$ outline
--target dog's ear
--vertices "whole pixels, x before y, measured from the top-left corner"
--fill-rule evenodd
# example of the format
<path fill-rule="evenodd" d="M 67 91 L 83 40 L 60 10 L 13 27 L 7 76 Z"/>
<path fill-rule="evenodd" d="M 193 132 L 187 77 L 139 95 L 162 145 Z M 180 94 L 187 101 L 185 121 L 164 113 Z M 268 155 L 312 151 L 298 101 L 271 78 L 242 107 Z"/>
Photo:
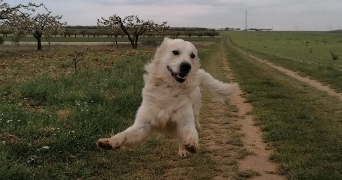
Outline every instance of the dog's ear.
<path fill-rule="evenodd" d="M 162 43 L 167 43 L 171 41 L 173 40 L 167 37 L 165 37 Z"/>

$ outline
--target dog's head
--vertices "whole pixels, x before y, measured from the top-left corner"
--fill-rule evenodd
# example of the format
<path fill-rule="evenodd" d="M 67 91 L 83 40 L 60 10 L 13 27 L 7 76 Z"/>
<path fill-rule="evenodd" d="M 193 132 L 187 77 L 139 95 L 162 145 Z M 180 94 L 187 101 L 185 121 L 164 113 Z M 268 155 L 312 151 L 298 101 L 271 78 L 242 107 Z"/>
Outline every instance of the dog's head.
<path fill-rule="evenodd" d="M 173 39 L 165 38 L 161 45 L 158 49 L 156 53 L 156 57 L 154 57 L 160 61 L 158 68 L 162 68 L 168 71 L 168 75 L 173 78 L 179 83 L 182 83 L 186 81 L 186 79 L 195 74 L 200 65 L 198 57 L 197 50 L 193 44 L 189 42 L 185 41 L 181 39 Z"/>

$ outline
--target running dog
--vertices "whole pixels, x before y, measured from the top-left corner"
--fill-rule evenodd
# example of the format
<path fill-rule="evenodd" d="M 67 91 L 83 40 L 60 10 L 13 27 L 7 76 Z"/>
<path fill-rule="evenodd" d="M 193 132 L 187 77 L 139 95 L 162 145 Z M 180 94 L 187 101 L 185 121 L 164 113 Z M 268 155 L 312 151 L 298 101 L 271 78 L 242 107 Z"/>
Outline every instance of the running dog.
<path fill-rule="evenodd" d="M 124 131 L 109 138 L 102 138 L 97 141 L 97 146 L 103 149 L 118 149 L 124 147 L 133 148 L 143 144 L 152 132 L 157 132 L 169 134 L 178 139 L 179 143 L 179 156 L 184 157 L 188 157 L 190 153 L 195 153 L 199 151 L 198 137 L 198 133 L 201 129 L 199 121 L 199 114 L 201 103 L 201 98 L 200 85 L 206 89 L 216 100 L 222 100 L 233 94 L 239 85 L 235 84 L 227 84 L 215 79 L 208 73 L 201 69 L 196 47 L 192 43 L 179 39 L 173 39 L 165 38 L 157 50 L 153 59 L 145 67 L 146 73 L 144 76 L 145 85 L 142 91 L 143 100 L 141 105 L 137 112 L 135 120 L 133 125 Z"/>

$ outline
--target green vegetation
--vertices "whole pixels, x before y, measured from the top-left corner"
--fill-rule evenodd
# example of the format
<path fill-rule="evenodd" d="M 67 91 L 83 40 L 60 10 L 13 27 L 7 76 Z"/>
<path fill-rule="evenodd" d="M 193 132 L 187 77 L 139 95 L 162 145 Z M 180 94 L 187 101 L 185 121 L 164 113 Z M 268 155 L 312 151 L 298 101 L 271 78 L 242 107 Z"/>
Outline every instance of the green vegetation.
<path fill-rule="evenodd" d="M 40 78 L 26 83 L 12 85 L 8 87 L 1 87 L 0 92 L 1 96 L 0 115 L 1 138 L 3 142 L 0 148 L 1 156 L 0 167 L 1 177 L 5 179 L 33 179 L 64 179 L 97 177 L 96 179 L 104 178 L 108 176 L 115 176 L 121 179 L 139 177 L 139 171 L 149 172 L 152 177 L 160 175 L 163 162 L 157 160 L 158 156 L 152 154 L 153 149 L 158 145 L 159 141 L 151 140 L 137 152 L 129 151 L 104 152 L 97 149 L 95 143 L 98 137 L 108 136 L 110 132 L 120 132 L 133 122 L 136 110 L 141 102 L 141 97 L 143 65 L 151 57 L 143 55 L 123 58 L 114 67 L 96 70 L 80 71 L 67 76 L 63 76 L 56 79 L 49 77 Z"/>
<path fill-rule="evenodd" d="M 75 51 L 83 51 L 87 47 L 77 46 L 53 46 L 50 51 L 35 52 L 31 46 L 2 46 L 0 53 L 1 60 L 0 91 L 0 177 L 4 179 L 163 179 L 169 173 L 171 179 L 209 179 L 220 173 L 225 177 L 241 179 L 258 176 L 260 174 L 252 170 L 239 172 L 237 161 L 250 153 L 244 149 L 238 127 L 228 119 L 226 123 L 228 138 L 222 141 L 227 148 L 224 152 L 214 151 L 202 145 L 200 153 L 188 159 L 180 159 L 177 155 L 177 142 L 169 138 L 160 138 L 153 136 L 141 147 L 136 150 L 104 151 L 97 149 L 95 143 L 98 138 L 108 136 L 111 132 L 116 133 L 128 127 L 133 122 L 136 111 L 141 102 L 141 97 L 143 66 L 153 55 L 154 49 L 147 48 L 135 50 L 119 49 L 108 46 L 92 46 L 85 54 L 85 60 L 79 62 L 78 71 L 74 72 L 72 59 Z M 235 78 L 245 93 L 247 100 L 254 108 L 253 113 L 264 134 L 264 140 L 275 148 L 270 160 L 280 163 L 279 171 L 290 179 L 341 179 L 342 159 L 342 105 L 336 98 L 280 73 L 276 70 L 258 62 L 247 55 L 241 54 L 228 39 L 210 46 L 203 46 L 199 50 L 202 66 L 216 78 L 227 81 L 223 67 L 222 57 L 226 56 Z M 339 60 L 333 61 L 329 50 L 326 62 L 319 60 L 315 61 L 292 59 L 276 56 L 268 52 L 260 52 L 243 48 L 244 51 L 291 69 L 297 68 L 304 73 L 312 72 L 313 77 L 327 78 L 325 82 L 330 82 L 336 86 L 340 85 L 338 81 L 339 76 L 322 76 L 327 72 L 340 73 L 336 66 L 328 63 L 340 64 Z M 203 96 L 203 110 L 201 114 L 203 128 L 210 129 L 210 118 L 215 117 L 210 111 L 210 99 L 204 91 Z M 225 109 L 228 117 L 233 117 L 234 108 L 227 104 L 220 109 Z M 229 153 L 226 158 L 211 158 L 214 153 Z M 211 134 L 202 133 L 200 143 L 204 144 Z M 313 48 L 305 53 L 314 54 L 321 51 Z M 315 73 L 317 68 L 332 65 Z M 87 39 L 111 39 L 109 38 L 83 38 Z M 220 38 L 202 38 L 208 39 L 223 40 Z M 69 39 L 84 39 L 82 38 L 65 38 Z M 338 54 L 332 47 L 331 51 Z M 231 35 L 233 42 L 235 37 Z M 212 129 L 217 131 L 223 129 Z"/>
<path fill-rule="evenodd" d="M 180 178 L 187 177 L 197 179 L 208 179 L 215 175 L 216 168 L 222 163 L 213 161 L 210 156 L 210 151 L 202 146 L 200 153 L 188 159 L 180 159 L 177 154 L 178 148 L 177 141 L 172 139 L 153 136 L 142 146 L 135 150 L 104 151 L 97 149 L 95 143 L 98 138 L 107 136 L 111 133 L 118 133 L 132 124 L 137 109 L 141 102 L 141 92 L 143 85 L 142 73 L 144 73 L 143 66 L 152 56 L 155 49 L 123 50 L 117 50 L 107 46 L 92 47 L 85 54 L 85 60 L 81 61 L 77 72 L 73 71 L 72 56 L 74 51 L 86 48 L 81 46 L 55 46 L 49 51 L 35 52 L 34 48 L 29 49 L 24 46 L 12 49 L 2 49 L 0 53 L 3 64 L 0 68 L 9 67 L 10 71 L 0 75 L 1 86 L 0 91 L 0 177 L 4 179 L 162 179 L 168 171 L 173 178 Z M 212 47 L 210 53 L 200 48 L 200 57 L 208 64 L 206 60 L 216 51 Z M 233 170 L 237 169 L 236 158 L 226 162 Z M 227 176 L 235 176 L 234 171 L 226 171 Z M 204 117 L 201 122 L 207 123 L 208 119 Z M 236 156 L 241 156 L 242 151 Z M 202 136 L 210 136 L 210 133 Z M 204 95 L 207 100 L 210 98 Z M 176 173 L 173 169 L 178 169 Z"/>
<path fill-rule="evenodd" d="M 276 64 L 308 76 L 331 85 L 340 91 L 342 90 L 342 61 L 337 60 L 339 55 L 341 54 L 342 42 L 342 34 L 337 33 L 315 32 L 228 32 L 224 32 L 230 37 L 234 44 L 250 54 Z"/>
<path fill-rule="evenodd" d="M 253 105 L 255 117 L 263 132 L 265 141 L 269 143 L 273 146 L 275 151 L 271 156 L 271 160 L 280 163 L 280 172 L 290 179 L 315 179 L 319 180 L 326 179 L 342 179 L 341 168 L 342 170 L 342 133 L 341 128 L 342 120 L 342 106 L 339 100 L 334 97 L 329 96 L 324 92 L 318 90 L 306 84 L 295 80 L 283 74 L 272 68 L 258 62 L 249 56 L 242 54 L 227 40 L 225 43 L 227 54 L 227 58 L 238 83 L 246 94 L 247 100 Z"/>
<path fill-rule="evenodd" d="M 331 58 L 330 54 L 330 50 L 337 53 L 341 53 L 342 43 L 342 34 L 338 33 L 318 32 L 247 32 L 243 31 L 239 32 L 229 31 L 220 33 L 223 35 L 227 35 L 230 36 L 232 40 L 236 45 L 259 52 L 270 54 L 289 59 L 294 61 L 295 60 L 305 63 L 318 63 L 318 64 L 330 62 Z M 338 65 L 340 68 L 342 65 L 340 62 Z M 313 53 L 309 53 L 311 48 Z"/>

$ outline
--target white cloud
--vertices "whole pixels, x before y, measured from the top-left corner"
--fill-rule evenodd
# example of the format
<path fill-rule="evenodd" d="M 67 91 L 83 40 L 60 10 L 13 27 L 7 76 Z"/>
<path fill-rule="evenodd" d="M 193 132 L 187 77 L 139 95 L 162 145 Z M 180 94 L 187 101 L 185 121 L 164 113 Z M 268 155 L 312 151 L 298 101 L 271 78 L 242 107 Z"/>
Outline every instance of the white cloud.
<path fill-rule="evenodd" d="M 134 14 L 144 19 L 151 19 L 157 22 L 167 21 L 172 26 L 186 26 L 209 27 L 217 28 L 220 27 L 244 27 L 244 14 L 245 10 L 249 11 L 248 21 L 249 27 L 266 28 L 271 28 L 272 26 L 277 30 L 294 30 L 294 27 L 300 26 L 300 30 L 315 30 L 319 28 L 322 30 L 327 30 L 331 23 L 333 28 L 337 28 L 342 25 L 340 18 L 342 15 L 342 5 L 341 0 L 239 0 L 174 0 L 176 1 L 162 0 L 157 1 L 149 0 L 53 0 L 31 0 L 37 3 L 43 2 L 55 15 L 63 15 L 63 20 L 68 22 L 69 25 L 96 25 L 96 20 L 102 16 L 105 17 L 115 14 L 122 16 Z M 10 0 L 10 4 L 28 3 L 26 0 Z"/>

